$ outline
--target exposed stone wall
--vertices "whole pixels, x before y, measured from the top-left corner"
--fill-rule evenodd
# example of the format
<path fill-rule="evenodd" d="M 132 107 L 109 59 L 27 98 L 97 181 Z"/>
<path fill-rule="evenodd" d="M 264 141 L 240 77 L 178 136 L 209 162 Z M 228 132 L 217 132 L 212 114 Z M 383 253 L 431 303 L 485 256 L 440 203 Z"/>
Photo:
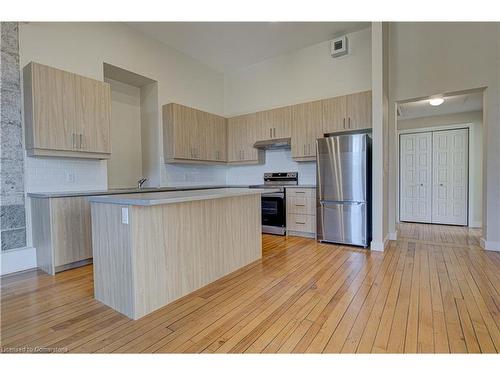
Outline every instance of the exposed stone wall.
<path fill-rule="evenodd" d="M 0 133 L 1 147 L 0 151 L 1 161 L 0 171 L 1 195 L 0 207 L 1 213 L 1 221 L 0 225 L 1 235 L 1 251 L 26 247 L 26 229 L 24 187 L 24 155 L 22 141 L 21 92 L 20 81 L 18 27 L 18 22 L 0 22 L 1 35 L 0 86 L 0 120 L 1 124 Z"/>

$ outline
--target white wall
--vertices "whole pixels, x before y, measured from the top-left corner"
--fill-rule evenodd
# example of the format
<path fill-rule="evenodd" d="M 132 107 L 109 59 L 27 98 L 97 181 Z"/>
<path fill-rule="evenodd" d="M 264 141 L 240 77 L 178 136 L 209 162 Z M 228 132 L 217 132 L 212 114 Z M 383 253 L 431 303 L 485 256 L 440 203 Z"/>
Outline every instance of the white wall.
<path fill-rule="evenodd" d="M 267 150 L 265 156 L 265 163 L 261 165 L 235 166 L 229 167 L 227 171 L 227 183 L 230 185 L 240 185 L 263 184 L 263 174 L 267 172 L 282 172 L 297 171 L 299 175 L 299 184 L 316 184 L 316 162 L 303 162 L 297 163 L 292 158 L 290 150 Z"/>
<path fill-rule="evenodd" d="M 388 92 L 389 88 L 388 71 L 388 24 L 380 22 L 372 22 L 372 51 L 371 58 L 372 80 L 372 124 L 373 128 L 372 157 L 372 236 L 371 249 L 381 251 L 385 250 L 386 243 L 389 238 L 388 227 L 389 209 L 388 205 L 389 195 L 389 167 L 388 162 L 389 158 L 388 129 Z"/>
<path fill-rule="evenodd" d="M 446 127 L 456 125 L 470 125 L 469 130 L 469 226 L 474 227 L 481 227 L 483 211 L 482 209 L 483 193 L 483 143 L 482 120 L 482 111 L 475 111 L 462 113 L 423 117 L 419 118 L 403 120 L 398 120 L 398 130 L 416 130 L 426 128 Z"/>
<path fill-rule="evenodd" d="M 158 106 L 171 102 L 175 102 L 219 114 L 224 114 L 223 93 L 224 86 L 222 74 L 176 50 L 149 38 L 123 24 L 115 23 L 21 23 L 19 28 L 20 40 L 20 62 L 22 67 L 31 61 L 34 61 L 100 80 L 103 80 L 103 62 L 108 63 L 158 81 Z M 101 180 L 89 180 L 96 183 L 89 187 L 89 182 L 76 178 L 69 190 L 101 189 L 106 187 L 106 162 L 83 161 L 78 165 L 85 169 L 92 169 Z M 37 170 L 43 175 L 43 168 L 59 170 L 67 164 L 61 159 L 51 159 L 41 162 L 34 158 L 27 158 L 27 166 L 29 170 Z M 33 185 L 27 182 L 27 191 L 42 190 L 51 191 L 55 185 L 57 190 L 65 189 L 65 180 L 57 179 L 48 184 Z M 175 184 L 179 168 L 175 168 L 175 172 L 163 174 L 161 185 Z M 157 147 L 162 155 L 160 127 Z"/>
<path fill-rule="evenodd" d="M 157 107 L 170 102 L 175 102 L 222 115 L 224 111 L 223 91 L 224 87 L 223 75 L 182 53 L 147 37 L 126 25 L 118 23 L 19 23 L 19 47 L 21 68 L 33 61 L 103 81 L 103 63 L 108 63 L 152 79 L 158 82 Z M 27 192 L 91 190 L 103 190 L 107 188 L 107 161 L 75 159 L 25 157 L 25 186 Z M 182 167 L 172 167 L 169 174 L 169 166 L 160 165 L 161 159 L 157 164 L 158 173 L 152 178 L 160 185 L 181 184 L 185 182 L 175 180 L 184 174 Z M 162 139 L 161 118 L 155 109 L 151 108 L 149 121 L 156 116 L 157 137 L 152 137 L 157 143 L 149 146 L 156 151 L 157 159 L 162 153 Z M 27 205 L 27 215 L 28 245 L 32 244 L 29 199 Z M 207 173 L 196 176 L 204 179 L 210 169 L 205 169 Z M 163 179 L 159 180 L 161 167 Z M 185 168 L 191 174 L 192 168 Z"/>
<path fill-rule="evenodd" d="M 484 173 L 483 195 L 487 202 L 483 207 L 483 234 L 485 248 L 500 250 L 500 149 L 497 142 L 500 138 L 499 87 L 498 77 L 500 73 L 500 25 L 496 23 L 392 23 L 390 27 L 390 106 L 394 106 L 397 101 L 425 97 L 440 93 L 447 93 L 484 87 L 483 128 L 485 141 L 483 149 Z M 390 215 L 389 222 L 391 231 L 395 230 L 397 172 L 396 153 L 396 117 L 391 115 L 390 150 Z"/>
<path fill-rule="evenodd" d="M 320 99 L 344 95 L 355 92 L 364 91 L 371 89 L 371 32 L 369 28 L 348 35 L 349 55 L 334 59 L 330 55 L 328 41 L 317 44 L 264 61 L 226 75 L 224 84 L 225 114 L 230 116 Z M 315 184 L 315 162 L 294 162 L 289 151 L 274 150 L 266 152 L 266 164 L 256 166 L 232 166 L 227 169 L 227 184 L 257 184 L 262 182 L 264 172 L 299 171 L 299 182 L 305 184 Z"/>
<path fill-rule="evenodd" d="M 330 43 L 326 41 L 264 61 L 226 75 L 224 83 L 225 114 L 230 116 L 325 98 L 338 96 L 356 92 L 369 90 L 371 86 L 371 32 L 369 28 L 348 34 L 349 55 L 333 59 L 329 53 Z"/>
<path fill-rule="evenodd" d="M 121 82 L 110 79 L 104 79 L 111 85 L 111 148 L 112 152 L 107 164 L 108 184 L 108 188 L 118 188 L 135 187 L 142 174 L 141 120 L 141 89 Z"/>

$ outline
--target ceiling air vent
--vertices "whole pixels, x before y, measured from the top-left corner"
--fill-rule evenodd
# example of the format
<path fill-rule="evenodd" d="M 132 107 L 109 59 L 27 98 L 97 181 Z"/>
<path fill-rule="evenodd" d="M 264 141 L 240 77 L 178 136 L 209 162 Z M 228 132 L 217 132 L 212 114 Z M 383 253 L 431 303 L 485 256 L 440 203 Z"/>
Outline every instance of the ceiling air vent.
<path fill-rule="evenodd" d="M 331 41 L 331 56 L 335 58 L 338 57 L 348 54 L 347 38 L 346 36 L 342 36 Z"/>

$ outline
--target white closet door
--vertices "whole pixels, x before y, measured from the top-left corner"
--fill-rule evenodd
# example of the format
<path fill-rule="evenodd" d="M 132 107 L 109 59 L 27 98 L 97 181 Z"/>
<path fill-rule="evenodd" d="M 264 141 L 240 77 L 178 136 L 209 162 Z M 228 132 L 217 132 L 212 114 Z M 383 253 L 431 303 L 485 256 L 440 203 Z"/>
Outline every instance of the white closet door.
<path fill-rule="evenodd" d="M 433 132 L 433 184 L 432 223 L 443 224 L 467 225 L 468 189 L 468 129 L 459 129 L 457 130 L 450 130 Z"/>
<path fill-rule="evenodd" d="M 432 188 L 432 135 L 429 133 L 405 134 L 401 135 L 400 140 L 400 173 L 401 179 L 400 194 L 401 198 L 400 203 L 400 221 L 423 222 L 430 222 L 432 215 L 431 198 Z"/>

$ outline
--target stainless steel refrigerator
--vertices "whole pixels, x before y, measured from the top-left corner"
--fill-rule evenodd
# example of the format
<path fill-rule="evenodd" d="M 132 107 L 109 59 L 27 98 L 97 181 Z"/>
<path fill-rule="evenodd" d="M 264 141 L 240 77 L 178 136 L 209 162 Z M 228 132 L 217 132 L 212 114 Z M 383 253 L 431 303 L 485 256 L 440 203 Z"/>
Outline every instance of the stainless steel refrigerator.
<path fill-rule="evenodd" d="M 317 140 L 317 237 L 319 241 L 354 245 L 367 247 L 371 240 L 371 135 L 367 133 L 361 134 L 346 134 L 322 138 Z"/>

